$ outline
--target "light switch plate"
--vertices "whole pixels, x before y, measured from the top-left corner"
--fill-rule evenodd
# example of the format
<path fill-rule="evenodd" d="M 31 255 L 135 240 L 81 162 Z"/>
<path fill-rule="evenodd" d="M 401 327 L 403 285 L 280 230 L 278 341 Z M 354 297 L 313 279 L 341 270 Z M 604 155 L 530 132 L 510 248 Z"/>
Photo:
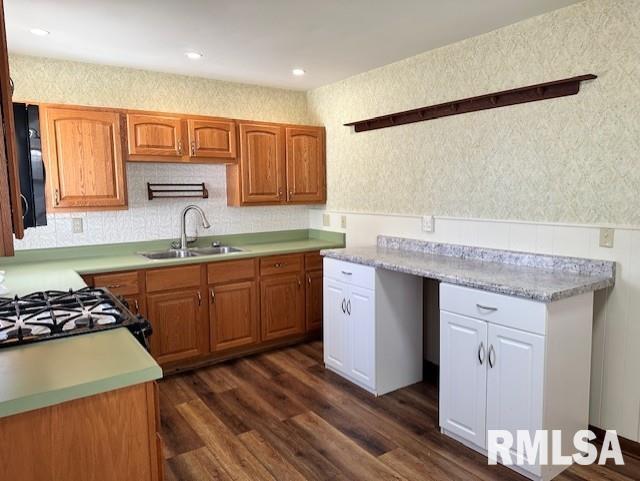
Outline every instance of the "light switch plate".
<path fill-rule="evenodd" d="M 599 243 L 600 247 L 609 248 L 613 248 L 614 242 L 614 229 L 610 228 L 601 228 L 600 231 Z"/>
<path fill-rule="evenodd" d="M 434 232 L 434 217 L 431 215 L 424 215 L 426 216 L 422 216 L 422 230 L 423 232 L 430 233 Z"/>
<path fill-rule="evenodd" d="M 323 214 L 322 217 L 322 222 L 324 227 L 329 227 L 331 222 L 330 215 L 331 214 Z"/>
<path fill-rule="evenodd" d="M 81 218 L 72 218 L 72 232 L 75 233 L 83 233 L 83 219 Z"/>
<path fill-rule="evenodd" d="M 342 215 L 341 218 L 341 227 L 342 229 L 346 229 L 347 227 L 347 219 L 346 215 Z"/>

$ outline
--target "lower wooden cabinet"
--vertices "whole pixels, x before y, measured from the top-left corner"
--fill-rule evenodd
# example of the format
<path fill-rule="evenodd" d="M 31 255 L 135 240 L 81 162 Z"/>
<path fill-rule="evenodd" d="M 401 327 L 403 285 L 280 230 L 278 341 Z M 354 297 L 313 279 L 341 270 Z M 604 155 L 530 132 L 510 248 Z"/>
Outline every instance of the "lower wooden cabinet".
<path fill-rule="evenodd" d="M 250 345 L 258 343 L 260 339 L 259 328 L 259 303 L 257 286 L 255 281 L 242 281 L 210 287 L 210 346 L 212 352 L 218 352 Z"/>
<path fill-rule="evenodd" d="M 88 285 L 106 288 L 126 301 L 132 313 L 142 315 L 150 321 L 153 329 L 150 344 L 152 356 L 166 369 L 178 369 L 220 357 L 228 358 L 236 351 L 240 354 L 260 349 L 264 345 L 277 346 L 280 339 L 284 343 L 306 338 L 306 334 L 316 336 L 322 330 L 323 316 L 323 296 L 322 257 L 316 252 L 289 254 L 143 270 L 82 275 Z"/>
<path fill-rule="evenodd" d="M 305 293 L 306 299 L 306 327 L 307 331 L 317 331 L 322 328 L 323 310 L 323 270 L 315 270 L 306 273 L 306 277 L 307 281 Z"/>
<path fill-rule="evenodd" d="M 302 273 L 293 273 L 262 277 L 261 282 L 261 318 L 262 340 L 267 341 L 305 333 L 305 311 L 304 307 L 305 297 L 302 279 Z"/>
<path fill-rule="evenodd" d="M 154 356 L 160 364 L 194 358 L 206 353 L 208 341 L 202 325 L 203 311 L 201 294 L 198 288 L 178 290 L 147 294 L 147 313 L 153 328 L 153 334 L 151 338 L 151 349 Z"/>
<path fill-rule="evenodd" d="M 4 480 L 37 481 L 53 480 L 76 481 L 98 480 L 105 481 L 135 480 L 140 481 L 162 481 L 162 442 L 157 432 L 159 427 L 156 383 L 148 382 L 6 417 L 0 419 L 0 450 L 3 454 L 0 460 L 0 478 Z"/>

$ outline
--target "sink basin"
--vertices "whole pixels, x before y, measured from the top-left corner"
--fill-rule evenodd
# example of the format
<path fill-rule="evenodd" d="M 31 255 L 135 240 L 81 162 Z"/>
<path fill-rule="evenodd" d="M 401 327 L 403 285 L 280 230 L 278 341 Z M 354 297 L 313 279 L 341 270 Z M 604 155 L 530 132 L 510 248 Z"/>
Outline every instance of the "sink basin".
<path fill-rule="evenodd" d="M 183 258 L 194 257 L 199 255 L 191 251 L 171 250 L 167 250 L 165 251 L 143 252 L 137 253 L 149 259 L 155 260 L 166 259 Z"/>
<path fill-rule="evenodd" d="M 218 246 L 212 247 L 194 248 L 189 250 L 199 256 L 214 255 L 225 254 L 242 251 L 242 249 L 237 248 L 229 246 Z"/>
<path fill-rule="evenodd" d="M 206 247 L 189 249 L 185 251 L 176 249 L 172 249 L 163 251 L 143 252 L 139 252 L 138 254 L 152 260 L 184 258 L 225 254 L 242 251 L 242 249 L 229 246 L 218 246 L 214 247 Z"/>

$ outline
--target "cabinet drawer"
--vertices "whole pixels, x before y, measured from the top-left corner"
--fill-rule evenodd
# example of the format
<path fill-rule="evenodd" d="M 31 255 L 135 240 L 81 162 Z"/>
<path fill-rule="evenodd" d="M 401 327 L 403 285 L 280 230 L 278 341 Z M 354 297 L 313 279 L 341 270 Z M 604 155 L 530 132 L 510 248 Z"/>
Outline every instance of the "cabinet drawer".
<path fill-rule="evenodd" d="M 252 279 L 256 276 L 256 259 L 245 259 L 247 260 L 242 260 L 214 263 L 208 264 L 207 269 L 208 284 L 216 284 L 239 280 Z"/>
<path fill-rule="evenodd" d="M 117 295 L 132 295 L 140 293 L 140 289 L 137 272 L 119 272 L 121 273 L 102 274 L 94 276 L 94 286 L 108 288 L 113 293 Z"/>
<path fill-rule="evenodd" d="M 313 252 L 305 254 L 305 270 L 309 271 L 310 270 L 317 270 L 322 269 L 323 262 L 322 257 L 319 252 Z"/>
<path fill-rule="evenodd" d="M 193 265 L 193 266 L 159 269 L 147 272 L 146 277 L 146 282 L 147 292 L 152 292 L 177 289 L 200 286 L 200 274 L 201 270 L 200 265 Z"/>
<path fill-rule="evenodd" d="M 545 334 L 546 318 L 546 305 L 540 302 L 498 294 L 466 287 L 442 283 L 440 287 L 440 308 L 446 311 L 518 329 L 541 334 Z"/>
<path fill-rule="evenodd" d="M 299 272 L 303 270 L 303 256 L 300 254 L 292 254 L 294 255 L 271 256 L 260 259 L 260 276 L 285 273 Z"/>
<path fill-rule="evenodd" d="M 329 258 L 324 258 L 324 275 L 349 284 L 370 289 L 374 289 L 375 285 L 375 268 L 368 266 L 347 262 Z"/>

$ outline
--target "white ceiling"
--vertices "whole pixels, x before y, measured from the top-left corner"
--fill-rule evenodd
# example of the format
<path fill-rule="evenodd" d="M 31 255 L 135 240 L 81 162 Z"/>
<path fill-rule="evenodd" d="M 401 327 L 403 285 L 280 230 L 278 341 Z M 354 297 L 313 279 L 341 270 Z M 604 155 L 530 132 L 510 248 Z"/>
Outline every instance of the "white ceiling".
<path fill-rule="evenodd" d="M 578 1 L 571 0 L 174 0 L 5 0 L 8 43 L 11 52 L 138 68 L 303 90 L 317 87 L 435 48 L 486 32 Z M 202 52 L 205 57 L 197 61 L 188 60 L 183 54 L 187 49 Z M 38 37 L 28 32 L 32 28 L 41 28 L 52 32 L 48 37 Z M 303 67 L 307 73 L 303 78 L 295 77 L 290 73 L 293 67 Z"/>

